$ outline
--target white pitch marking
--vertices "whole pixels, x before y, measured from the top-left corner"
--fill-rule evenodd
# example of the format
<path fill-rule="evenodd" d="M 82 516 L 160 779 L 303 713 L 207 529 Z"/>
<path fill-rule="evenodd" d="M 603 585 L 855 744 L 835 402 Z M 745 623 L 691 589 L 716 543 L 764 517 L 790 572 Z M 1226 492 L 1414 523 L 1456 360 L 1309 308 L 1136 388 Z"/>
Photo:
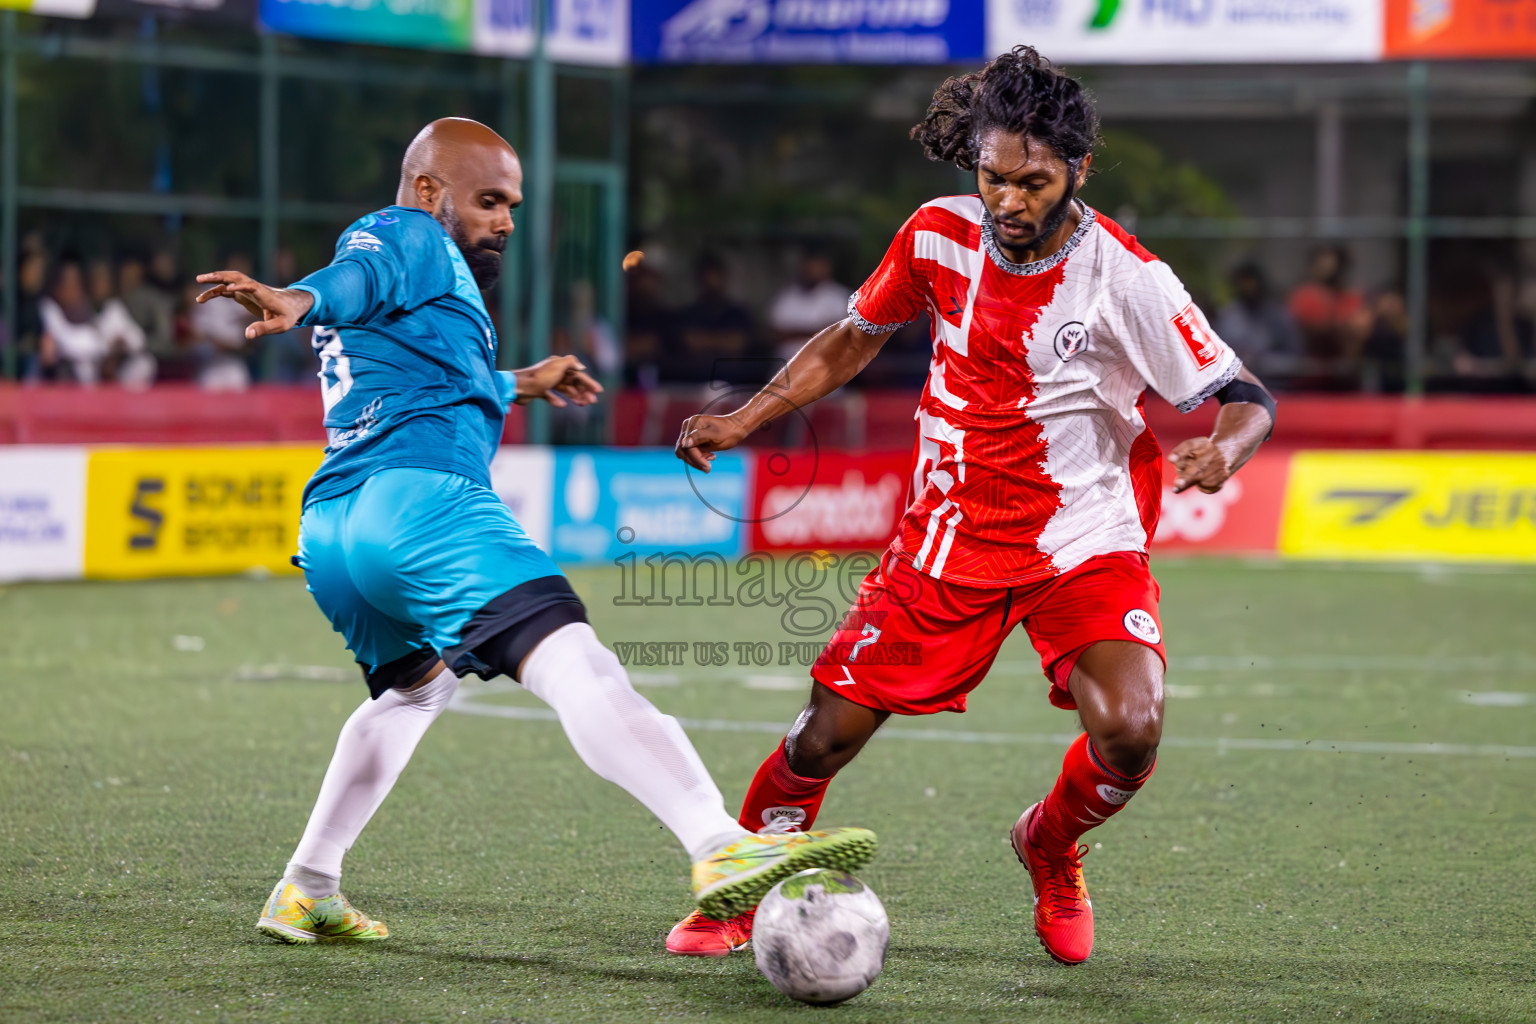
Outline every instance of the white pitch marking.
<path fill-rule="evenodd" d="M 742 678 L 743 685 L 749 689 L 771 691 L 799 691 L 807 688 L 806 680 L 802 677 L 767 675 L 749 675 Z"/>
<path fill-rule="evenodd" d="M 1536 674 L 1536 657 L 1523 656 L 1339 655 L 1266 656 L 1262 655 L 1194 655 L 1170 657 L 1169 672 L 1297 671 L 1302 672 L 1357 671 L 1447 673 Z M 1038 661 L 997 661 L 993 668 L 1002 671 L 1038 673 L 1040 669 Z"/>
<path fill-rule="evenodd" d="M 1517 707 L 1529 705 L 1536 699 L 1532 694 L 1516 692 L 1467 692 L 1462 695 L 1462 701 L 1470 705 L 1481 707 Z"/>
<path fill-rule="evenodd" d="M 1163 737 L 1160 746 L 1173 748 L 1227 751 L 1284 751 L 1491 757 L 1536 759 L 1536 747 L 1437 743 L 1411 743 L 1243 738 Z M 970 744 L 1067 746 L 1078 737 L 1074 734 L 991 733 L 954 730 L 893 727 L 877 732 L 875 738 Z M 492 685 L 459 688 L 449 709 L 468 714 L 528 721 L 554 721 L 558 718 L 551 709 L 477 703 L 474 698 L 483 694 L 518 688 L 514 685 L 499 687 Z M 705 732 L 756 733 L 782 736 L 787 726 L 785 722 L 677 718 L 683 729 Z"/>
<path fill-rule="evenodd" d="M 237 668 L 233 678 L 238 681 L 292 681 L 357 682 L 360 678 L 358 671 L 329 666 L 277 664 L 254 665 L 246 664 Z"/>

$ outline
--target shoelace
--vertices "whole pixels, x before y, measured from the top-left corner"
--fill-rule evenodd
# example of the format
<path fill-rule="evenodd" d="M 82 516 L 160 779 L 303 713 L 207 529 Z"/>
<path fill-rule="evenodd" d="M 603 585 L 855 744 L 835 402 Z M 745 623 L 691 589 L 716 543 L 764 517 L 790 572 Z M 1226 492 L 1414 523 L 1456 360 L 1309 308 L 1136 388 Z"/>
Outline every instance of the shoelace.
<path fill-rule="evenodd" d="M 1070 918 L 1078 916 L 1083 912 L 1079 901 L 1077 880 L 1082 867 L 1082 858 L 1089 849 L 1086 845 L 1078 845 L 1071 851 L 1059 857 L 1050 857 L 1050 871 L 1047 877 L 1047 896 L 1055 916 Z"/>
<path fill-rule="evenodd" d="M 689 930 L 696 930 L 711 931 L 723 926 L 732 926 L 738 930 L 743 924 L 749 929 L 755 912 L 755 908 L 744 912 L 745 921 L 740 923 L 738 918 L 725 921 L 720 921 L 701 916 L 690 925 Z"/>
<path fill-rule="evenodd" d="M 775 817 L 772 822 L 757 831 L 759 835 L 799 834 L 803 831 L 798 823 L 786 817 Z"/>

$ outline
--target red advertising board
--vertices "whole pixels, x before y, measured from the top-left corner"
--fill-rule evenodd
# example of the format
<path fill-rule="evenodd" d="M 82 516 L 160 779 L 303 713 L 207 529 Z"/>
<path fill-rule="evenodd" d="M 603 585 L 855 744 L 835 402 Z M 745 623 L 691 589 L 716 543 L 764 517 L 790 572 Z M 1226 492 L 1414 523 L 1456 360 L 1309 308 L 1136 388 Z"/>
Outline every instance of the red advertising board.
<path fill-rule="evenodd" d="M 906 452 L 851 453 L 834 451 L 757 449 L 752 475 L 751 546 L 755 549 L 881 549 L 889 543 L 907 501 L 910 454 Z"/>
<path fill-rule="evenodd" d="M 1536 0 L 1386 0 L 1384 8 L 1384 55 L 1389 58 L 1427 57 L 1432 58 L 1515 58 L 1536 56 Z"/>
<path fill-rule="evenodd" d="M 1206 494 L 1195 488 L 1177 495 L 1173 490 L 1175 471 L 1171 464 L 1164 463 L 1164 486 L 1161 517 L 1152 550 L 1154 555 L 1165 554 L 1275 552 L 1291 457 L 1289 453 L 1260 450 L 1217 494 Z"/>
<path fill-rule="evenodd" d="M 750 509 L 752 549 L 881 549 L 890 541 L 908 498 L 910 455 L 905 452 L 853 453 L 826 451 L 756 449 Z M 1209 495 L 1197 490 L 1173 493 L 1174 467 L 1165 463 L 1162 513 L 1153 548 L 1154 554 L 1275 553 L 1291 457 L 1289 452 L 1261 450 L 1219 493 Z"/>

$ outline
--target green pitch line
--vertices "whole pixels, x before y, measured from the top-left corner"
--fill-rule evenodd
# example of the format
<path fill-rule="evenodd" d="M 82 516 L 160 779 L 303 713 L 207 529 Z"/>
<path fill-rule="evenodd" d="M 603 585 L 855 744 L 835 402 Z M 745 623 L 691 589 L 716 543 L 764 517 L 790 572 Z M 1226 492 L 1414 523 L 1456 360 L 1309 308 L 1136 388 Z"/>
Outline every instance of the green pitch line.
<path fill-rule="evenodd" d="M 1396 573 L 1192 562 L 1159 566 L 1171 663 L 1163 756 L 1149 786 L 1111 823 L 1089 834 L 1085 869 L 1099 925 L 1095 957 L 1077 969 L 1052 964 L 1032 939 L 1028 883 L 1003 838 L 1020 809 L 1051 786 L 1074 717 L 1050 707 L 1033 649 L 1015 636 L 964 715 L 895 721 L 832 785 L 821 820 L 877 828 L 883 853 L 858 876 L 881 896 L 892 922 L 888 969 L 870 991 L 832 1012 L 840 1023 L 1358 1020 L 1488 1022 L 1536 1021 L 1536 910 L 1536 813 L 1529 801 L 1536 690 L 1536 573 Z M 771 990 L 746 954 L 703 963 L 661 954 L 666 929 L 687 910 L 685 859 L 668 835 L 618 789 L 589 775 L 550 722 L 465 714 L 444 715 L 347 861 L 346 895 L 390 926 L 391 939 L 362 948 L 276 946 L 254 933 L 255 916 L 300 831 L 340 724 L 364 696 L 356 670 L 296 579 L 16 585 L 0 591 L 0 935 L 0 1021 L 562 1022 L 727 1019 L 736 1024 L 777 1024 L 805 1012 Z M 801 666 L 634 667 L 650 700 L 689 723 L 696 746 L 733 803 L 805 697 Z M 573 577 L 608 641 L 804 642 L 784 632 L 780 607 L 615 607 L 616 579 L 589 569 Z M 541 710 L 527 695 L 497 682 L 466 698 L 522 716 Z M 1323 738 L 1350 752 L 1305 757 Z"/>

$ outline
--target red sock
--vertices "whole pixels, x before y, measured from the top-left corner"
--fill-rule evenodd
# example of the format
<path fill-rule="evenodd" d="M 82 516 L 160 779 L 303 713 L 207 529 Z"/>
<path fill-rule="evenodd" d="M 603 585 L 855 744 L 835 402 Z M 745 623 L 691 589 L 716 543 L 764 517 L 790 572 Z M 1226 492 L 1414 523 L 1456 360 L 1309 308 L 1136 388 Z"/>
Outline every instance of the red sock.
<path fill-rule="evenodd" d="M 808 830 L 814 822 L 831 779 L 809 779 L 795 774 L 790 768 L 781 742 L 759 768 L 745 798 L 739 824 L 750 831 L 757 832 L 779 820 L 794 824 L 801 830 Z"/>
<path fill-rule="evenodd" d="M 1049 850 L 1072 847 L 1083 834 L 1117 813 L 1144 784 L 1155 768 L 1155 761 L 1135 777 L 1125 776 L 1108 767 L 1084 732 L 1070 745 L 1063 762 L 1063 770 L 1032 824 L 1029 841 Z"/>

